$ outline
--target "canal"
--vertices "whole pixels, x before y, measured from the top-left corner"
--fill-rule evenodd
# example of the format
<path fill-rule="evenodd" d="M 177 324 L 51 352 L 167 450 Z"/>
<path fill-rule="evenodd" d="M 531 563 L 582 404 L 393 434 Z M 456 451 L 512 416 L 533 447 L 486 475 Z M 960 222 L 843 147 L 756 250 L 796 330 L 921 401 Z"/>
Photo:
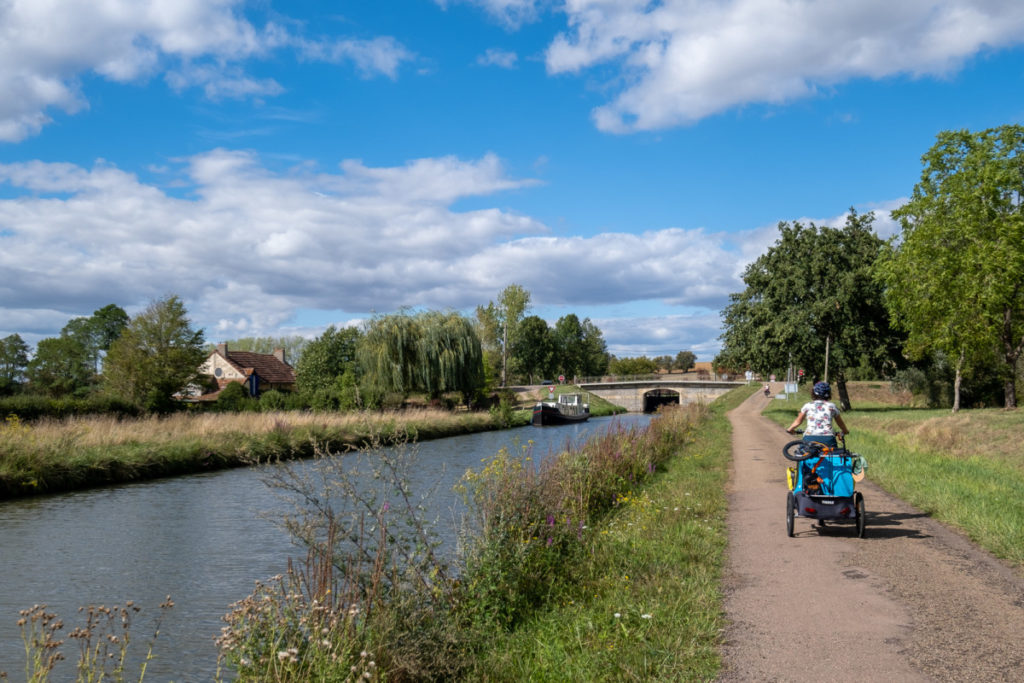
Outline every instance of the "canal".
<path fill-rule="evenodd" d="M 213 681 L 217 655 L 213 640 L 219 633 L 230 604 L 251 594 L 255 582 L 283 572 L 288 558 L 305 555 L 272 520 L 283 513 L 285 505 L 265 483 L 266 474 L 252 468 L 230 470 L 0 503 L 0 669 L 16 681 L 24 676 L 25 652 L 17 622 L 20 611 L 42 603 L 62 619 L 65 661 L 57 669 L 52 681 L 73 680 L 79 645 L 66 637 L 72 629 L 85 623 L 80 606 L 122 604 L 128 599 L 143 608 L 133 624 L 131 650 L 143 655 L 164 598 L 170 595 L 176 606 L 164 614 L 145 681 Z M 437 508 L 429 512 L 440 519 L 440 531 L 450 549 L 455 532 L 452 513 L 458 496 L 451 489 L 467 468 L 479 468 L 481 459 L 492 456 L 502 448 L 532 441 L 535 459 L 615 426 L 646 426 L 650 415 L 629 414 L 615 417 L 594 418 L 582 424 L 479 433 L 424 442 L 415 446 L 416 459 L 410 478 L 414 491 L 435 487 Z M 138 680 L 138 665 L 127 670 L 126 681 Z"/>

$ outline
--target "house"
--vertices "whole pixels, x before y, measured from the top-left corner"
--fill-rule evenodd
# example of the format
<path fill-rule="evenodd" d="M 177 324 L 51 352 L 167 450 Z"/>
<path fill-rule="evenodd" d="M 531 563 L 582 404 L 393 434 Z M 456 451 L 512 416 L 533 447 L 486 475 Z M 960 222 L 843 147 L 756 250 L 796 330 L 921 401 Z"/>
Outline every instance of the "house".
<path fill-rule="evenodd" d="M 262 392 L 273 389 L 284 391 L 294 391 L 296 379 L 294 370 L 286 361 L 284 349 L 276 349 L 271 355 L 246 351 L 229 351 L 227 343 L 220 343 L 198 370 L 211 379 L 209 386 L 204 389 L 193 388 L 191 399 L 201 401 L 216 400 L 221 390 L 231 382 L 243 384 L 250 396 L 259 396 Z"/>

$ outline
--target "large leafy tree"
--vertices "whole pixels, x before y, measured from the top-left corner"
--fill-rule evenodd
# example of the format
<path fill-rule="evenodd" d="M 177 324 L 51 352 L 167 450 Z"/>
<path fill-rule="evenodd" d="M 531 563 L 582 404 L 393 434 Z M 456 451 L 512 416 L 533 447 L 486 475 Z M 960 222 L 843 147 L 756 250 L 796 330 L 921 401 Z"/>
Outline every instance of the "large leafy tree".
<path fill-rule="evenodd" d="M 357 372 L 357 351 L 362 334 L 358 328 L 350 327 L 338 328 L 331 325 L 321 335 L 305 344 L 295 368 L 297 387 L 300 391 L 311 395 L 318 391 L 335 387 L 342 376 L 349 374 L 354 379 Z"/>
<path fill-rule="evenodd" d="M 206 357 L 203 332 L 192 328 L 185 306 L 179 297 L 173 295 L 153 302 L 142 312 L 133 318 L 111 346 L 104 361 L 104 384 L 109 391 L 147 410 L 162 411 L 169 409 L 173 402 L 173 396 L 198 378 L 198 368 Z"/>
<path fill-rule="evenodd" d="M 581 322 L 582 334 L 582 345 L 583 349 L 582 356 L 581 374 L 588 376 L 597 376 L 603 374 L 607 371 L 610 358 L 602 331 L 588 317 Z"/>
<path fill-rule="evenodd" d="M 427 311 L 418 316 L 420 333 L 418 353 L 419 385 L 431 398 L 438 397 L 445 392 L 456 391 L 462 393 L 467 406 L 475 392 L 484 382 L 482 346 L 472 322 L 456 312 Z"/>
<path fill-rule="evenodd" d="M 531 383 L 537 378 L 551 374 L 554 355 L 554 343 L 551 331 L 546 321 L 537 316 L 528 316 L 523 319 L 518 327 L 515 342 L 515 352 L 513 367 L 516 372 L 526 375 Z"/>
<path fill-rule="evenodd" d="M 129 317 L 123 309 L 114 304 L 110 304 L 95 311 L 92 316 L 75 318 L 69 321 L 61 331 L 61 335 L 73 338 L 86 349 L 88 358 L 94 370 L 98 375 L 103 352 L 109 351 L 110 346 L 120 335 L 129 322 Z"/>
<path fill-rule="evenodd" d="M 677 352 L 674 362 L 674 368 L 679 370 L 684 373 L 695 366 L 696 360 L 696 355 L 691 351 L 685 350 Z"/>
<path fill-rule="evenodd" d="M 1009 125 L 973 133 L 967 130 L 942 132 L 923 158 L 923 172 L 909 202 L 893 213 L 902 225 L 902 234 L 879 270 L 887 287 L 887 302 L 902 325 L 909 331 L 910 351 L 916 353 L 932 350 L 942 351 L 957 361 L 957 388 L 961 369 L 969 369 L 996 351 L 1001 362 L 1005 407 L 1016 408 L 1016 367 L 1024 341 L 1024 126 Z"/>
<path fill-rule="evenodd" d="M 846 384 L 846 370 L 863 365 L 881 373 L 899 359 L 899 339 L 893 332 L 883 303 L 881 286 L 873 276 L 873 267 L 885 243 L 871 231 L 874 213 L 858 215 L 852 208 L 842 229 L 797 223 L 779 223 L 780 237 L 770 249 L 747 267 L 743 276 L 745 291 L 731 295 L 731 303 L 723 310 L 723 348 L 715 364 L 739 369 L 749 367 L 763 374 L 792 365 L 807 369 L 813 376 L 828 378 L 830 371 L 837 384 L 840 401 L 844 408 L 850 408 Z"/>
<path fill-rule="evenodd" d="M 26 373 L 31 391 L 53 397 L 80 396 L 88 393 L 93 385 L 94 374 L 88 349 L 77 338 L 67 335 L 43 339 L 38 344 L 34 355 L 27 367 Z"/>
<path fill-rule="evenodd" d="M 509 362 L 514 353 L 513 348 L 517 330 L 529 307 L 530 293 L 518 284 L 509 284 L 500 294 L 497 302 L 489 302 L 487 306 L 477 306 L 476 315 L 480 338 L 484 348 L 495 350 L 500 360 L 500 378 L 502 386 L 507 386 Z"/>
<path fill-rule="evenodd" d="M 358 348 L 358 359 L 367 385 L 377 392 L 398 394 L 404 397 L 415 391 L 423 391 L 433 398 L 447 391 L 460 391 L 468 404 L 472 394 L 483 384 L 483 358 L 479 338 L 472 323 L 458 314 L 427 311 L 412 315 L 404 312 L 376 317 L 369 323 L 364 337 Z"/>
<path fill-rule="evenodd" d="M 570 313 L 558 319 L 554 327 L 553 334 L 555 349 L 555 368 L 567 377 L 573 377 L 581 374 L 583 369 L 585 352 L 584 341 L 584 329 L 578 317 L 574 314 Z"/>
<path fill-rule="evenodd" d="M 7 395 L 15 392 L 20 386 L 29 362 L 29 348 L 20 335 L 14 333 L 0 340 L 0 395 Z"/>

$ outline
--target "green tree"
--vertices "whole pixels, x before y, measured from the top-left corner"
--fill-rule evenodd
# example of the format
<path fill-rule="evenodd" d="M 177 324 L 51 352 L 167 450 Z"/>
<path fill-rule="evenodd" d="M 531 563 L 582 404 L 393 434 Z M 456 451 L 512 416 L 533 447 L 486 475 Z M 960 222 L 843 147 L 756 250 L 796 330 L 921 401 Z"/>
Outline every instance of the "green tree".
<path fill-rule="evenodd" d="M 297 389 L 304 394 L 311 395 L 315 392 L 338 387 L 338 379 L 347 373 L 355 379 L 357 372 L 357 351 L 362 335 L 359 329 L 354 327 L 346 327 L 339 329 L 331 325 L 319 336 L 306 344 L 295 366 Z"/>
<path fill-rule="evenodd" d="M 608 368 L 610 358 L 602 332 L 589 318 L 585 318 L 581 324 L 583 335 L 582 348 L 583 346 L 581 374 L 585 376 L 596 376 L 604 374 Z"/>
<path fill-rule="evenodd" d="M 515 342 L 516 352 L 514 358 L 513 368 L 515 372 L 521 373 L 528 377 L 531 384 L 535 383 L 535 380 L 551 374 L 554 354 L 554 344 L 551 331 L 546 321 L 537 316 L 528 316 L 522 320 L 517 330 Z"/>
<path fill-rule="evenodd" d="M 203 332 L 192 328 L 185 306 L 179 297 L 173 295 L 153 302 L 142 312 L 133 318 L 117 340 L 111 345 L 104 362 L 104 383 L 107 390 L 145 409 L 158 412 L 168 410 L 173 404 L 173 395 L 185 389 L 187 385 L 198 380 L 198 369 L 206 357 Z"/>
<path fill-rule="evenodd" d="M 71 336 L 63 335 L 59 337 L 42 339 L 38 344 L 34 355 L 27 365 L 26 373 L 31 391 L 52 397 L 79 396 L 87 394 L 94 381 L 94 374 L 88 349 L 77 339 Z"/>
<path fill-rule="evenodd" d="M 1024 126 L 1008 125 L 975 133 L 966 130 L 942 132 L 922 160 L 924 169 L 909 202 L 892 214 L 901 222 L 902 234 L 879 270 L 887 289 L 887 302 L 909 334 L 910 352 L 941 350 L 958 362 L 957 383 L 959 389 L 960 370 L 978 365 L 995 347 L 1000 362 L 1006 408 L 1016 408 L 1016 373 L 1024 339 Z"/>
<path fill-rule="evenodd" d="M 62 330 L 61 335 L 72 337 L 85 348 L 95 373 L 99 375 L 100 363 L 103 352 L 109 351 L 110 346 L 120 335 L 129 322 L 129 317 L 123 309 L 114 304 L 110 304 L 95 311 L 92 316 L 75 318 L 69 321 Z"/>
<path fill-rule="evenodd" d="M 842 408 L 850 409 L 845 370 L 865 365 L 876 369 L 893 368 L 900 358 L 901 339 L 891 328 L 880 285 L 872 271 L 884 244 L 871 230 L 875 214 L 858 215 L 852 208 L 842 229 L 823 226 L 779 223 L 780 237 L 770 249 L 746 268 L 743 277 L 746 289 L 730 296 L 731 302 L 723 311 L 723 350 L 715 360 L 716 367 L 751 368 L 763 375 L 791 366 L 806 368 L 812 376 L 835 379 Z"/>
<path fill-rule="evenodd" d="M 418 355 L 419 385 L 429 397 L 436 398 L 447 392 L 456 391 L 461 393 L 468 407 L 474 392 L 483 385 L 483 355 L 480 341 L 472 322 L 458 313 L 448 312 L 427 311 L 417 316 L 420 335 L 418 343 Z"/>
<path fill-rule="evenodd" d="M 15 333 L 0 339 L 0 396 L 13 394 L 19 389 L 24 378 L 24 374 L 29 362 L 29 348 L 20 335 Z"/>
<path fill-rule="evenodd" d="M 358 349 L 358 357 L 368 389 L 375 394 L 395 394 L 404 398 L 414 391 L 422 391 L 434 399 L 447 391 L 460 391 L 468 404 L 474 392 L 483 384 L 483 358 L 479 339 L 472 323 L 458 314 L 427 311 L 414 315 L 404 312 L 376 317 L 370 321 L 364 338 Z"/>
<path fill-rule="evenodd" d="M 645 356 L 625 358 L 613 358 L 610 363 L 609 368 L 609 372 L 615 375 L 642 375 L 655 373 L 658 369 L 658 365 L 656 361 Z"/>
<path fill-rule="evenodd" d="M 554 361 L 554 368 L 569 379 L 581 374 L 584 366 L 585 358 L 584 329 L 578 317 L 571 313 L 560 318 L 556 323 L 552 334 L 555 348 Z"/>
<path fill-rule="evenodd" d="M 696 355 L 691 351 L 686 350 L 684 351 L 679 351 L 676 356 L 674 362 L 674 367 L 684 373 L 695 366 L 696 360 Z"/>
<path fill-rule="evenodd" d="M 416 365 L 420 330 L 416 319 L 405 312 L 395 314 L 376 316 L 368 324 L 364 338 L 358 349 L 358 361 L 364 375 L 364 381 L 377 393 L 392 393 L 404 397 L 416 389 L 418 376 Z"/>
<path fill-rule="evenodd" d="M 530 293 L 518 284 L 510 284 L 500 293 L 497 304 L 490 301 L 486 307 L 477 306 L 476 315 L 480 339 L 485 349 L 495 349 L 501 361 L 500 370 L 501 386 L 507 386 L 509 360 L 513 352 L 511 346 L 516 336 L 516 331 L 529 307 Z"/>

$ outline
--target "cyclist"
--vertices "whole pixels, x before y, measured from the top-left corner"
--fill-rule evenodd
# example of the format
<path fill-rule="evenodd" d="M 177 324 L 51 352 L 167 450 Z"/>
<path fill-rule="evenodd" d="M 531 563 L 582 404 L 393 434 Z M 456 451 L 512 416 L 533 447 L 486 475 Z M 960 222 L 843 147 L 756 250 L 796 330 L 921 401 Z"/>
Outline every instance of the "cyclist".
<path fill-rule="evenodd" d="M 793 433 L 806 418 L 808 424 L 802 440 L 817 442 L 833 448 L 837 447 L 837 441 L 833 425 L 833 419 L 839 428 L 842 435 L 849 434 L 849 430 L 842 419 L 839 409 L 830 401 L 831 395 L 830 385 L 826 382 L 816 382 L 812 388 L 812 401 L 803 405 L 798 415 L 786 432 Z"/>

